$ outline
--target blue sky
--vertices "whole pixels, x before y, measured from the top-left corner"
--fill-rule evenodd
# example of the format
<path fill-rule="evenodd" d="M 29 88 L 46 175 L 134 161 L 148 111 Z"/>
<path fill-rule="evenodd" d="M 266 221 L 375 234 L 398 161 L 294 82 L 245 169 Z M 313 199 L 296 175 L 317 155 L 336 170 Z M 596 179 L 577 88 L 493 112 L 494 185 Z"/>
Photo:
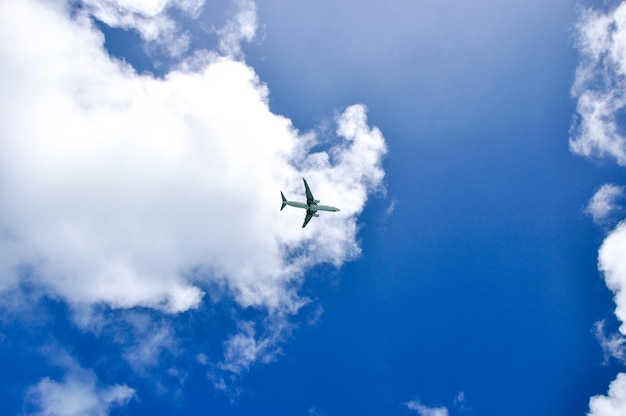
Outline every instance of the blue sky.
<path fill-rule="evenodd" d="M 9 415 L 349 415 L 612 415 L 626 413 L 626 225 L 625 135 L 626 6 L 618 2 L 558 1 L 338 2 L 164 0 L 0 1 L 0 319 L 0 408 Z M 316 198 L 342 211 L 322 214 L 302 230 L 303 213 L 291 206 L 280 212 L 279 190 L 294 200 L 305 198 L 301 178 L 306 177 Z"/>

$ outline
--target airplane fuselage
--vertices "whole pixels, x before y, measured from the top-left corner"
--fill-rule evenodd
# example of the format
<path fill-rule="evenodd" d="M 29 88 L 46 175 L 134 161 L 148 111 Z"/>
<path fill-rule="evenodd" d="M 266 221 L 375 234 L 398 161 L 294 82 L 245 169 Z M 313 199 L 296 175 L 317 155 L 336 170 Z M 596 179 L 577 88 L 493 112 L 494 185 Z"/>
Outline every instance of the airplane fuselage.
<path fill-rule="evenodd" d="M 315 204 L 308 205 L 305 203 L 293 201 L 285 201 L 284 203 L 287 205 L 294 207 L 306 209 L 312 211 L 310 212 L 320 211 L 324 211 L 335 212 L 339 211 L 339 209 L 335 207 L 323 205 L 319 205 Z"/>

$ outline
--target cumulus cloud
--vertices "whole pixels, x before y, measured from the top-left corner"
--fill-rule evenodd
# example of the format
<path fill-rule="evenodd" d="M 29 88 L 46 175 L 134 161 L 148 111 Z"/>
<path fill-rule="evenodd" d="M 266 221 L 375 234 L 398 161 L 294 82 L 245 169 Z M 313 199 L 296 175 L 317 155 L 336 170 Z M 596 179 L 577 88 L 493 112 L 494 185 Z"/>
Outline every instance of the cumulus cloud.
<path fill-rule="evenodd" d="M 420 416 L 448 416 L 448 409 L 445 407 L 430 407 L 423 405 L 419 400 L 409 401 L 409 402 L 405 403 L 408 409 L 416 411 Z"/>
<path fill-rule="evenodd" d="M 244 18 L 237 18 L 224 37 L 234 34 L 220 54 L 207 52 L 204 59 L 170 72 L 160 79 L 135 73 L 132 68 L 108 56 L 103 37 L 85 12 L 70 13 L 68 3 L 27 0 L 0 3 L 0 200 L 0 290 L 6 293 L 23 279 L 22 266 L 30 267 L 30 283 L 50 295 L 67 302 L 79 316 L 76 322 L 90 322 L 92 306 L 123 308 L 144 307 L 174 315 L 197 307 L 210 287 L 222 286 L 241 308 L 251 307 L 268 314 L 263 327 L 255 329 L 244 323 L 224 344 L 225 358 L 220 366 L 238 374 L 255 360 L 268 361 L 271 354 L 279 352 L 275 344 L 289 335 L 287 319 L 309 301 L 297 294 L 306 269 L 324 262 L 338 266 L 358 256 L 357 219 L 369 194 L 380 187 L 384 174 L 381 164 L 387 146 L 380 130 L 369 126 L 364 105 L 353 105 L 337 116 L 336 142 L 321 151 L 311 152 L 316 145 L 315 133 L 300 134 L 287 118 L 271 113 L 268 104 L 268 89 L 249 66 L 232 56 L 236 44 L 252 33 L 251 3 L 241 2 Z M 156 17 L 175 6 L 193 12 L 200 3 L 192 1 L 133 2 L 89 0 L 85 2 L 100 19 L 107 12 L 123 23 L 129 15 Z M 301 176 L 306 177 L 317 198 L 341 208 L 341 212 L 321 216 L 301 230 L 302 210 L 279 211 L 281 189 L 295 199 L 303 193 Z M 169 330 L 163 328 L 144 349 L 126 352 L 131 361 L 148 363 L 161 349 L 171 347 Z"/>
<path fill-rule="evenodd" d="M 626 256 L 623 254 L 626 253 L 626 222 L 622 222 L 607 236 L 599 250 L 599 269 L 604 273 L 606 285 L 614 294 L 614 300 L 616 304 L 615 314 L 622 323 L 619 330 L 622 335 L 626 335 Z"/>
<path fill-rule="evenodd" d="M 619 373 L 614 381 L 610 384 L 609 388 L 608 395 L 597 395 L 592 397 L 589 402 L 589 409 L 588 416 L 618 416 L 626 414 L 626 373 Z"/>
<path fill-rule="evenodd" d="M 624 197 L 624 187 L 617 186 L 613 184 L 605 184 L 597 191 L 591 199 L 586 209 L 587 213 L 592 216 L 594 223 L 599 224 L 605 223 L 610 217 L 612 213 L 620 209 L 619 201 Z"/>
<path fill-rule="evenodd" d="M 622 222 L 606 237 L 599 251 L 599 268 L 604 274 L 606 285 L 614 294 L 614 300 L 616 305 L 615 314 L 621 322 L 619 330 L 622 335 L 614 334 L 607 337 L 604 331 L 604 322 L 596 323 L 596 337 L 602 346 L 606 361 L 610 357 L 614 357 L 622 362 L 626 361 L 625 337 L 626 333 L 626 255 L 626 223 Z M 614 381 L 610 384 L 608 396 L 599 395 L 591 398 L 589 404 L 589 416 L 614 416 L 626 414 L 626 374 L 620 373 Z"/>
<path fill-rule="evenodd" d="M 135 390 L 125 385 L 116 384 L 111 386 L 100 386 L 94 371 L 80 367 L 68 354 L 60 353 L 59 361 L 65 369 L 66 373 L 62 381 L 56 381 L 46 377 L 30 388 L 27 392 L 25 400 L 27 406 L 33 409 L 32 415 L 47 416 L 101 416 L 108 415 L 110 409 L 127 404 L 135 395 Z"/>
<path fill-rule="evenodd" d="M 606 156 L 613 158 L 620 166 L 626 166 L 626 140 L 623 127 L 626 104 L 626 2 L 607 12 L 584 9 L 577 25 L 577 46 L 581 54 L 581 62 L 577 69 L 575 82 L 571 93 L 578 99 L 577 110 L 578 117 L 572 126 L 572 133 L 570 137 L 570 147 L 573 152 L 587 157 Z M 598 267 L 603 273 L 607 287 L 613 292 L 616 306 L 615 313 L 621 324 L 619 330 L 622 336 L 616 334 L 608 337 L 604 333 L 604 322 L 596 323 L 596 336 L 604 351 L 605 360 L 612 356 L 624 362 L 624 346 L 626 330 L 626 224 L 622 221 L 605 239 L 598 253 Z M 597 416 L 626 414 L 626 374 L 620 373 L 610 386 L 608 396 L 595 396 L 590 399 L 590 415 Z M 601 187 L 592 198 L 586 210 L 597 224 L 606 223 L 610 216 L 619 209 L 618 200 L 624 196 L 624 187 L 608 184 Z"/>
<path fill-rule="evenodd" d="M 570 138 L 570 147 L 573 152 L 585 156 L 611 156 L 622 166 L 626 166 L 626 139 L 620 122 L 623 118 L 626 107 L 626 3 L 622 3 L 608 14 L 591 9 L 583 11 L 577 26 L 577 45 L 581 55 L 581 62 L 577 70 L 575 83 L 571 92 L 578 100 L 577 109 L 578 119 L 572 127 L 572 134 Z"/>

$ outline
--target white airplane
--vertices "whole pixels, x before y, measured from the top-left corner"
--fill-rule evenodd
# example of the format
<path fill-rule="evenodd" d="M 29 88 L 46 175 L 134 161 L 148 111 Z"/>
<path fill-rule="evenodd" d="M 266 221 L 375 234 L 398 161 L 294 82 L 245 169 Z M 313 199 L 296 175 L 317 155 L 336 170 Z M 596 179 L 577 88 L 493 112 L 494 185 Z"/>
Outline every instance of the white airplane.
<path fill-rule="evenodd" d="M 307 183 L 305 179 L 303 178 L 307 200 L 306 203 L 291 201 L 287 200 L 281 190 L 282 203 L 281 210 L 282 211 L 286 205 L 306 209 L 306 214 L 304 222 L 302 228 L 306 227 L 306 226 L 312 217 L 319 217 L 318 211 L 323 211 L 336 212 L 341 210 L 335 207 L 323 205 L 317 205 L 321 201 L 314 199 L 314 198 Z"/>

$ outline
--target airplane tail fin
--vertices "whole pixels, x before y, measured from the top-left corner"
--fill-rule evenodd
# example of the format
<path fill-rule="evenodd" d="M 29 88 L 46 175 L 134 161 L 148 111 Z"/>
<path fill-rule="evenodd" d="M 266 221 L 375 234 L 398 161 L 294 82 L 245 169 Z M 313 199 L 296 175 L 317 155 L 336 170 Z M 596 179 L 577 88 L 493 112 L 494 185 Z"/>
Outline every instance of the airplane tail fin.
<path fill-rule="evenodd" d="M 281 208 L 280 210 L 282 211 L 286 205 L 285 201 L 286 202 L 287 201 L 284 195 L 281 190 L 281 194 L 282 202 Z"/>

